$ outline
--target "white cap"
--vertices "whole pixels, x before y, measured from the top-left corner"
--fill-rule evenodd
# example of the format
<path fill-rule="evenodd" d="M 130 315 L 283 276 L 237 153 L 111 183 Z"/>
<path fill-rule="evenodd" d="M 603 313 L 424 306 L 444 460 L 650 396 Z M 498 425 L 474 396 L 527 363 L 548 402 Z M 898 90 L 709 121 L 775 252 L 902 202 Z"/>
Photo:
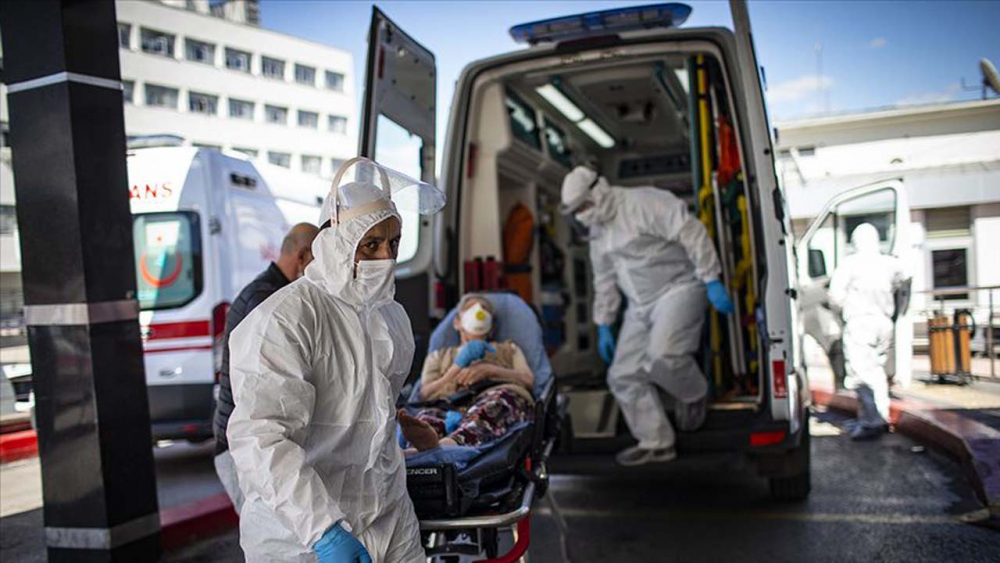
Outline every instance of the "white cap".
<path fill-rule="evenodd" d="M 565 176 L 562 187 L 560 212 L 564 214 L 568 214 L 572 213 L 579 207 L 588 200 L 590 194 L 590 190 L 599 178 L 598 173 L 593 169 L 585 165 L 581 165 L 576 167 Z"/>

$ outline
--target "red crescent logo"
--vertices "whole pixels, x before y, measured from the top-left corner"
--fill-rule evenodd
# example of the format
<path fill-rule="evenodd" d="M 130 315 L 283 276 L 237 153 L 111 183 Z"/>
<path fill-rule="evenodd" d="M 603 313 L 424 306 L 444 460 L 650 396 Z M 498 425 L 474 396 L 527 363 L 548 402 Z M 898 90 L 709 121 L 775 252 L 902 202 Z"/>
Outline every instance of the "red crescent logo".
<path fill-rule="evenodd" d="M 182 264 L 182 256 L 178 254 L 176 257 L 176 265 L 173 271 L 167 276 L 163 278 L 159 278 L 152 275 L 149 271 L 146 264 L 146 258 L 144 255 L 140 260 L 140 272 L 143 279 L 148 285 L 157 288 L 167 287 L 174 283 L 178 278 L 181 272 Z"/>

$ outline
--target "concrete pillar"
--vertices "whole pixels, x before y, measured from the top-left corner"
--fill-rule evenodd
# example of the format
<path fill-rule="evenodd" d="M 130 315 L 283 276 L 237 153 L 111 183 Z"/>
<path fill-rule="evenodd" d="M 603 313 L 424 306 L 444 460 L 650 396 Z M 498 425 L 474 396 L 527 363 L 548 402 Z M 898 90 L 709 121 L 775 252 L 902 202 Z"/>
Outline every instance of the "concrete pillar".
<path fill-rule="evenodd" d="M 127 191 L 126 151 L 114 3 L 71 0 L 38 0 L 5 3 L 2 13 L 4 60 L 8 96 L 26 317 L 31 354 L 43 488 L 45 533 L 49 562 L 156 561 L 159 553 L 159 523 L 149 417 L 138 319 L 131 219 Z"/>

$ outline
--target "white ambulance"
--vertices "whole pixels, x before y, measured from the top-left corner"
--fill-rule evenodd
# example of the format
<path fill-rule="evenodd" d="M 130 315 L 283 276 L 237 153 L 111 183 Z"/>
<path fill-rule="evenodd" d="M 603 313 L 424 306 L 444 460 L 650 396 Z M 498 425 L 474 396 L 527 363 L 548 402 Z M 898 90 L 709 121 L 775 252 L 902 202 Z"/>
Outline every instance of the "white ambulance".
<path fill-rule="evenodd" d="M 284 235 L 297 222 L 316 223 L 328 185 L 317 177 L 297 174 L 280 167 L 258 163 L 241 154 L 194 147 L 141 148 L 130 152 L 127 159 L 137 285 L 150 411 L 154 439 L 184 438 L 196 441 L 211 438 L 218 368 L 221 360 L 221 341 L 228 305 L 240 290 L 277 258 Z"/>
<path fill-rule="evenodd" d="M 825 283 L 847 248 L 849 230 L 861 220 L 876 224 L 887 250 L 899 252 L 908 216 L 901 184 L 890 178 L 839 197 L 808 232 L 803 248 L 809 260 L 797 269 L 793 236 L 782 189 L 778 186 L 760 68 L 757 64 L 745 2 L 732 0 L 734 29 L 682 27 L 692 8 L 682 4 L 660 4 L 573 15 L 515 26 L 509 32 L 527 48 L 467 64 L 457 82 L 447 128 L 439 185 L 447 191 L 448 207 L 420 225 L 415 253 L 400 260 L 396 297 L 408 308 L 418 339 L 427 335 L 443 312 L 464 292 L 495 287 L 498 276 L 538 309 L 560 393 L 570 398 L 563 449 L 575 454 L 613 452 L 631 442 L 607 385 L 592 318 L 593 287 L 587 242 L 558 211 L 561 181 L 575 163 L 595 162 L 613 185 L 659 187 L 687 200 L 708 228 L 719 254 L 737 313 L 726 318 L 710 312 L 699 360 L 712 388 L 710 412 L 700 431 L 678 433 L 678 448 L 683 461 L 714 453 L 740 456 L 770 481 L 772 494 L 779 499 L 802 499 L 810 492 L 809 387 L 802 359 L 803 314 L 827 344 L 835 340 L 836 322 L 825 310 Z M 435 56 L 375 8 L 371 23 L 360 149 L 362 156 L 412 163 L 424 181 L 435 182 Z M 514 242 L 524 243 L 525 208 L 530 212 L 530 253 L 511 252 Z M 520 254 L 515 263 L 503 263 L 506 255 Z"/>

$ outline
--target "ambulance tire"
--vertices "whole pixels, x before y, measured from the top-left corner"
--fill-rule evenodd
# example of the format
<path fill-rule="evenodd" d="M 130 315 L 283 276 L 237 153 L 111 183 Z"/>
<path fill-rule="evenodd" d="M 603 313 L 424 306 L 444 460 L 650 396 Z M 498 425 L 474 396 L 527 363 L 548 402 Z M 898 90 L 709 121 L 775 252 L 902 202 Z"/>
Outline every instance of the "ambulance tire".
<path fill-rule="evenodd" d="M 811 490 L 811 468 L 810 435 L 807 416 L 807 421 L 799 447 L 788 454 L 790 458 L 797 458 L 800 468 L 799 472 L 789 476 L 779 477 L 773 477 L 769 479 L 770 496 L 773 500 L 781 502 L 793 502 L 806 500 Z"/>

